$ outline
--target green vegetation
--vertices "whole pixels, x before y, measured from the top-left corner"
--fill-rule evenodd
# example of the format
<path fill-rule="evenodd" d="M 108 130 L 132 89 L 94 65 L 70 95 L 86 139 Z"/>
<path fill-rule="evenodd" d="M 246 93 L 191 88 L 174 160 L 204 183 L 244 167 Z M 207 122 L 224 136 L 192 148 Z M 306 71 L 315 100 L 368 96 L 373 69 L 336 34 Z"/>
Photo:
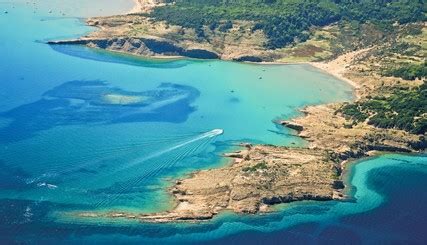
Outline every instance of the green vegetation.
<path fill-rule="evenodd" d="M 424 84 L 414 89 L 404 89 L 406 88 L 396 89 L 389 97 L 376 97 L 369 100 L 352 104 L 348 104 L 342 107 L 340 111 L 349 119 L 353 119 L 354 123 L 362 122 L 366 120 L 370 124 L 380 128 L 395 128 L 400 129 L 417 134 L 425 134 L 427 130 L 427 82 L 424 82 Z"/>
<path fill-rule="evenodd" d="M 225 32 L 233 27 L 233 21 L 250 21 L 254 23 L 251 31 L 262 30 L 268 39 L 265 46 L 272 49 L 281 48 L 287 45 L 307 40 L 310 36 L 310 28 L 314 26 L 324 26 L 341 20 L 345 20 L 354 24 L 370 22 L 383 26 L 389 26 L 396 22 L 403 24 L 427 19 L 425 13 L 426 8 L 424 0 L 176 0 L 174 4 L 158 7 L 150 15 L 157 20 L 165 20 L 169 23 L 195 29 L 198 38 L 204 38 L 204 27 L 214 30 Z"/>
<path fill-rule="evenodd" d="M 268 167 L 265 161 L 261 161 L 263 162 L 260 162 L 253 166 L 249 167 L 244 167 L 242 170 L 245 172 L 256 172 L 258 170 L 264 170 L 268 168 Z"/>
<path fill-rule="evenodd" d="M 409 80 L 422 79 L 427 77 L 427 61 L 424 62 L 420 64 L 408 64 L 386 71 L 384 75 L 389 76 L 400 77 L 404 79 Z"/>

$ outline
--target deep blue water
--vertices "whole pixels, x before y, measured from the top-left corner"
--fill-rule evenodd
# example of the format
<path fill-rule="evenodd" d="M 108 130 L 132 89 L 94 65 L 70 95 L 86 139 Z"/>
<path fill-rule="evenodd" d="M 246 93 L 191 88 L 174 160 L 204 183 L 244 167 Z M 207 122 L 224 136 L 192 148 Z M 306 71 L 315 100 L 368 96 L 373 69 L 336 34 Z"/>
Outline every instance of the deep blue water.
<path fill-rule="evenodd" d="M 355 202 L 305 202 L 282 205 L 273 214 L 257 216 L 224 213 L 213 220 L 202 224 L 142 224 L 136 221 L 101 219 L 76 218 L 73 212 L 85 210 L 102 212 L 120 209 L 132 212 L 155 212 L 169 209 L 172 201 L 164 190 L 177 178 L 195 170 L 219 166 L 228 163 L 220 154 L 235 148 L 241 142 L 268 143 L 282 145 L 305 145 L 304 141 L 273 121 L 298 115 L 298 109 L 306 105 L 353 99 L 350 86 L 307 65 L 255 65 L 218 61 L 182 60 L 152 60 L 118 54 L 76 46 L 48 46 L 44 40 L 79 36 L 91 30 L 83 25 L 79 17 L 122 13 L 132 7 L 131 1 L 93 0 L 60 1 L 52 0 L 28 2 L 19 0 L 1 2 L 0 13 L 0 189 L 0 243 L 24 242 L 29 243 L 129 243 L 179 243 L 184 242 L 231 243 L 325 243 L 424 242 L 425 212 L 425 179 L 427 158 L 422 156 L 387 155 L 362 161 L 352 167 L 349 185 L 354 186 Z M 217 135 L 213 129 L 224 129 L 224 135 Z"/>
<path fill-rule="evenodd" d="M 254 216 L 225 214 L 210 222 L 198 224 L 145 224 L 105 221 L 97 220 L 93 223 L 74 221 L 61 222 L 48 219 L 48 213 L 53 209 L 72 209 L 76 207 L 56 203 L 9 200 L 5 199 L 1 200 L 0 211 L 2 241 L 37 241 L 45 243 L 56 243 L 60 241 L 66 241 L 70 243 L 91 242 L 113 243 L 122 242 L 176 243 L 202 241 L 207 244 L 287 244 L 369 244 L 373 243 L 390 244 L 423 244 L 427 238 L 425 231 L 427 216 L 425 212 L 425 204 L 427 200 L 427 193 L 423 190 L 427 183 L 426 156 L 385 155 L 380 157 L 362 161 L 352 167 L 351 182 L 356 199 L 351 202 L 308 202 L 285 205 L 276 213 L 260 216 Z"/>
<path fill-rule="evenodd" d="M 369 172 L 367 185 L 385 197 L 385 201 L 378 207 L 368 212 L 340 217 L 336 219 L 297 225 L 289 229 L 268 233 L 247 232 L 207 243 L 210 244 L 222 244 L 226 243 L 241 244 L 283 244 L 287 243 L 310 244 L 365 244 L 369 243 L 392 244 L 424 244 L 427 240 L 427 217 L 425 204 L 427 203 L 427 192 L 423 189 L 427 184 L 427 173 L 418 169 L 408 169 L 405 165 L 379 168 Z"/>

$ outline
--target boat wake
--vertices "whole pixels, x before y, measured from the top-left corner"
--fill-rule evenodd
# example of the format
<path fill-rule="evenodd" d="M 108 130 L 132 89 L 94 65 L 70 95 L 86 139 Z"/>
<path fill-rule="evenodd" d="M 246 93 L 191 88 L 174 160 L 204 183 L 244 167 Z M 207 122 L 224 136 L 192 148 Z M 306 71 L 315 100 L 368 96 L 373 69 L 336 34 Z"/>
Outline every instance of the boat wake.
<path fill-rule="evenodd" d="M 90 191 L 97 199 L 102 198 L 94 206 L 94 208 L 104 208 L 112 205 L 117 201 L 122 200 L 125 195 L 139 190 L 145 188 L 148 181 L 152 181 L 156 179 L 155 177 L 161 174 L 167 169 L 168 169 L 187 158 L 195 155 L 203 149 L 219 136 L 225 132 L 221 129 L 215 129 L 207 132 L 202 133 L 185 140 L 183 140 L 165 149 L 158 150 L 151 154 L 134 160 L 128 164 L 124 165 L 103 177 L 105 180 L 107 177 L 111 180 L 116 179 L 118 182 L 110 183 L 109 187 Z M 132 175 L 137 177 L 129 177 Z M 103 198 L 100 196 L 106 196 Z"/>
<path fill-rule="evenodd" d="M 225 132 L 221 129 L 215 129 L 197 136 L 191 139 L 186 140 L 166 149 L 161 150 L 151 154 L 151 155 L 143 157 L 144 158 L 137 159 L 130 163 L 125 166 L 124 168 L 129 168 L 146 161 L 160 156 L 178 149 L 204 139 L 211 139 L 223 134 Z"/>

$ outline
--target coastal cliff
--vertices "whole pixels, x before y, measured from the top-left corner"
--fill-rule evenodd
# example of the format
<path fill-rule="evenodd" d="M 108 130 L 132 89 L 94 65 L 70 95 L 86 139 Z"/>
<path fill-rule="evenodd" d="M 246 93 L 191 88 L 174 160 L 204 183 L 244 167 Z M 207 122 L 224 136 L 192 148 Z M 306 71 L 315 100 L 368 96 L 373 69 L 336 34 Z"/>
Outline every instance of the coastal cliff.
<path fill-rule="evenodd" d="M 118 52 L 148 57 L 169 58 L 173 58 L 177 56 L 193 58 L 208 59 L 216 59 L 257 62 L 266 61 L 273 61 L 282 57 L 280 52 L 271 50 L 264 47 L 265 37 L 263 33 L 259 31 L 251 31 L 252 22 L 242 22 L 236 23 L 234 28 L 230 29 L 226 32 L 214 31 L 206 29 L 205 34 L 210 40 L 201 39 L 196 35 L 195 30 L 169 24 L 165 22 L 157 22 L 142 14 L 129 14 L 106 17 L 94 17 L 86 20 L 87 25 L 97 27 L 96 31 L 77 39 L 55 40 L 47 42 L 51 45 L 64 45 L 68 44 L 83 45 L 93 48 L 98 48 Z"/>
<path fill-rule="evenodd" d="M 179 56 L 183 56 L 191 58 L 204 59 L 218 59 L 219 57 L 217 53 L 201 49 L 186 49 L 166 40 L 145 38 L 136 38 L 119 37 L 115 38 L 104 39 L 92 38 L 88 38 L 71 40 L 57 41 L 49 41 L 48 44 L 53 45 L 84 45 L 92 48 L 96 48 L 119 52 L 149 57 L 164 56 L 172 57 Z"/>

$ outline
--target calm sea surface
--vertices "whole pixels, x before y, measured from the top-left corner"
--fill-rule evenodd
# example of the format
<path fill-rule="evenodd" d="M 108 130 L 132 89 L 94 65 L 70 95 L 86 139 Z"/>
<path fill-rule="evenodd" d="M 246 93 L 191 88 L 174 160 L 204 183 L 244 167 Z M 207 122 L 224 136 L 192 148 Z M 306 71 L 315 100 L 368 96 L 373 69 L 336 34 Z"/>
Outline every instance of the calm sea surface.
<path fill-rule="evenodd" d="M 349 179 L 353 187 L 354 202 L 303 202 L 280 206 L 275 214 L 259 216 L 241 216 L 226 212 L 210 222 L 199 224 L 142 224 L 135 221 L 121 220 L 84 219 L 73 216 L 73 212 L 82 210 L 99 211 L 123 210 L 139 212 L 156 212 L 169 209 L 172 201 L 165 191 L 172 180 L 192 171 L 226 164 L 227 160 L 220 157 L 221 153 L 235 149 L 239 142 L 267 143 L 282 145 L 305 145 L 304 141 L 273 122 L 278 119 L 288 118 L 298 115 L 298 109 L 313 104 L 352 100 L 352 91 L 348 85 L 307 65 L 254 65 L 220 61 L 178 60 L 149 60 L 75 46 L 63 46 L 51 47 L 45 44 L 46 40 L 76 37 L 90 31 L 80 17 L 123 13 L 132 8 L 132 1 L 94 1 L 72 0 L 22 1 L 0 1 L 0 242 L 78 243 L 165 242 L 250 243 L 314 243 L 409 242 L 422 243 L 426 238 L 423 227 L 427 227 L 425 204 L 427 200 L 426 187 L 426 156 L 387 155 L 361 162 L 353 166 Z M 215 129 L 225 130 L 220 136 Z"/>

